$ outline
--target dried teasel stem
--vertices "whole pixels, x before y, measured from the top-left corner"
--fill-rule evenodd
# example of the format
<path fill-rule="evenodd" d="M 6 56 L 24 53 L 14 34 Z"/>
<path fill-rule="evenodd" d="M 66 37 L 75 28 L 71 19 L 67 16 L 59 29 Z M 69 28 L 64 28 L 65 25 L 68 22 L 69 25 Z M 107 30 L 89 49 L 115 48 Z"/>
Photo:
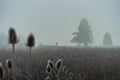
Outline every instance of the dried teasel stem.
<path fill-rule="evenodd" d="M 26 46 L 29 47 L 30 55 L 30 59 L 29 72 L 29 80 L 31 80 L 31 69 L 32 71 L 31 62 L 31 56 L 32 58 L 31 53 L 32 47 L 34 47 L 35 43 L 35 39 L 33 34 L 32 33 L 28 36 L 27 41 L 27 42 Z"/>
<path fill-rule="evenodd" d="M 8 39 L 9 44 L 12 44 L 13 55 L 12 60 L 13 64 L 11 65 L 13 65 L 12 69 L 13 73 L 13 80 L 16 80 L 16 74 L 15 63 L 16 59 L 15 48 L 15 44 L 18 43 L 19 40 L 17 38 L 16 32 L 14 28 L 10 28 L 9 31 L 9 35 L 8 33 L 9 37 L 9 41 Z"/>

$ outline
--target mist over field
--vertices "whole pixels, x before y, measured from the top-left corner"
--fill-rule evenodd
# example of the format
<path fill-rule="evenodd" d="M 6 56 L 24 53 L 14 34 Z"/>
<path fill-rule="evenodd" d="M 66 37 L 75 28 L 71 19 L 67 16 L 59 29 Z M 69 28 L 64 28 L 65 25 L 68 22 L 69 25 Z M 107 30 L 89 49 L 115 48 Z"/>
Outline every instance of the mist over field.
<path fill-rule="evenodd" d="M 120 80 L 120 22 L 120 0 L 0 0 L 0 80 Z"/>
<path fill-rule="evenodd" d="M 94 40 L 93 45 L 97 46 L 101 46 L 102 45 L 103 37 L 106 32 L 109 32 L 111 35 L 113 41 L 113 45 L 120 45 L 120 36 L 119 38 L 120 30 L 120 8 L 120 1 L 118 0 L 0 0 L 0 34 L 4 33 L 7 37 L 8 33 L 7 32 L 10 26 L 14 27 L 17 31 L 18 35 L 22 35 L 23 37 L 27 37 L 30 32 L 33 32 L 36 38 L 36 45 L 43 44 L 50 45 L 54 45 L 57 41 L 59 44 L 60 45 L 68 45 L 73 46 L 71 45 L 76 45 L 75 43 L 71 43 L 70 40 L 71 40 L 73 36 L 72 33 L 76 31 L 79 25 L 82 18 L 86 18 L 91 26 L 91 28 L 93 32 L 93 36 Z"/>

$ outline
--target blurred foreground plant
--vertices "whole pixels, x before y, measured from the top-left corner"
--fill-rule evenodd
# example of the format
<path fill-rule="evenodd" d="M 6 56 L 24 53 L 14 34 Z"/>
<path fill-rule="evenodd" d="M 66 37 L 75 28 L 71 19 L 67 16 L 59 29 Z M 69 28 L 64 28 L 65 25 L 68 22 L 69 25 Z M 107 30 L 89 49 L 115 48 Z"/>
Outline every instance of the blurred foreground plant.
<path fill-rule="evenodd" d="M 4 78 L 4 72 L 2 62 L 0 62 L 0 80 L 3 80 Z"/>
<path fill-rule="evenodd" d="M 7 76 L 8 80 L 12 80 L 12 73 L 13 75 L 12 70 L 12 61 L 9 59 L 7 59 L 6 62 L 7 71 L 8 75 Z"/>
<path fill-rule="evenodd" d="M 26 46 L 29 47 L 30 57 L 29 55 L 30 59 L 29 70 L 29 80 L 31 80 L 31 75 L 32 77 L 31 73 L 31 69 L 32 71 L 31 66 L 31 50 L 33 46 L 34 48 L 35 43 L 35 39 L 33 34 L 30 34 L 27 39 L 27 43 Z"/>
<path fill-rule="evenodd" d="M 72 79 L 73 75 L 71 72 L 68 72 L 65 66 L 64 67 L 61 59 L 59 59 L 56 63 L 52 62 L 54 61 L 48 60 L 48 63 L 46 67 L 46 71 L 48 75 L 46 78 L 46 80 L 74 80 Z"/>
<path fill-rule="evenodd" d="M 16 59 L 15 48 L 15 44 L 19 42 L 19 40 L 17 38 L 16 32 L 14 28 L 10 28 L 9 31 L 9 35 L 8 33 L 9 37 L 9 41 L 8 39 L 9 44 L 12 44 L 12 48 L 13 52 L 12 60 L 13 64 L 12 62 L 13 68 L 12 66 L 13 74 L 13 80 L 16 80 L 16 74 L 15 63 Z"/>

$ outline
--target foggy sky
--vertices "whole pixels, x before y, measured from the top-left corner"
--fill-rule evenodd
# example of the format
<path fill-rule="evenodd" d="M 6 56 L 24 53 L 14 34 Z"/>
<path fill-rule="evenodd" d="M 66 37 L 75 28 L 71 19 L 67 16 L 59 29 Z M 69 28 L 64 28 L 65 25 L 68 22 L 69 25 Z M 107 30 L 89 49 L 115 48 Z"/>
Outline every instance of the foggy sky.
<path fill-rule="evenodd" d="M 43 43 L 44 44 L 55 44 L 55 42 L 58 42 L 58 44 L 63 45 L 74 45 L 70 41 L 73 36 L 72 33 L 76 31 L 80 23 L 80 21 L 83 17 L 84 18 L 88 19 L 89 23 L 90 24 L 93 31 L 94 39 L 94 45 L 102 45 L 103 37 L 105 32 L 109 32 L 111 35 L 113 40 L 113 44 L 116 45 L 120 45 L 120 0 L 0 0 L 0 33 L 4 33 L 7 34 L 8 32 L 9 27 L 11 27 L 11 26 L 15 28 L 18 34 L 18 35 L 22 35 L 26 37 L 30 34 L 29 33 L 33 32 L 36 38 L 37 44 Z"/>

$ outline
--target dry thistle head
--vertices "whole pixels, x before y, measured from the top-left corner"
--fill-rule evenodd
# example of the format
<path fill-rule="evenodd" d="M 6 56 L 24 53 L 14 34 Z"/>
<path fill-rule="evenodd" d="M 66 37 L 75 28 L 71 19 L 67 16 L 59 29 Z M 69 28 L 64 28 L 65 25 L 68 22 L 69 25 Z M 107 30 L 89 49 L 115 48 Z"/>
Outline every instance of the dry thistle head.
<path fill-rule="evenodd" d="M 62 68 L 63 72 L 67 71 L 66 70 L 66 67 L 65 66 Z"/>
<path fill-rule="evenodd" d="M 29 47 L 33 47 L 35 44 L 35 39 L 33 34 L 30 34 L 27 39 L 27 46 Z"/>
<path fill-rule="evenodd" d="M 0 79 L 4 78 L 3 77 L 3 67 L 1 61 L 0 63 Z"/>
<path fill-rule="evenodd" d="M 9 59 L 6 60 L 6 65 L 8 69 L 11 69 L 12 67 L 12 61 Z"/>
<path fill-rule="evenodd" d="M 70 76 L 73 77 L 73 73 L 71 72 L 70 71 Z"/>
<path fill-rule="evenodd" d="M 10 44 L 14 44 L 18 42 L 16 32 L 14 28 L 10 28 L 9 31 L 9 42 Z"/>
<path fill-rule="evenodd" d="M 47 65 L 46 68 L 46 72 L 49 74 L 51 71 L 51 69 L 49 65 Z"/>
<path fill-rule="evenodd" d="M 56 67 L 59 71 L 61 69 L 62 65 L 62 60 L 60 58 L 56 63 Z"/>
<path fill-rule="evenodd" d="M 54 63 L 50 60 L 48 60 L 48 65 L 52 68 L 54 68 Z"/>

